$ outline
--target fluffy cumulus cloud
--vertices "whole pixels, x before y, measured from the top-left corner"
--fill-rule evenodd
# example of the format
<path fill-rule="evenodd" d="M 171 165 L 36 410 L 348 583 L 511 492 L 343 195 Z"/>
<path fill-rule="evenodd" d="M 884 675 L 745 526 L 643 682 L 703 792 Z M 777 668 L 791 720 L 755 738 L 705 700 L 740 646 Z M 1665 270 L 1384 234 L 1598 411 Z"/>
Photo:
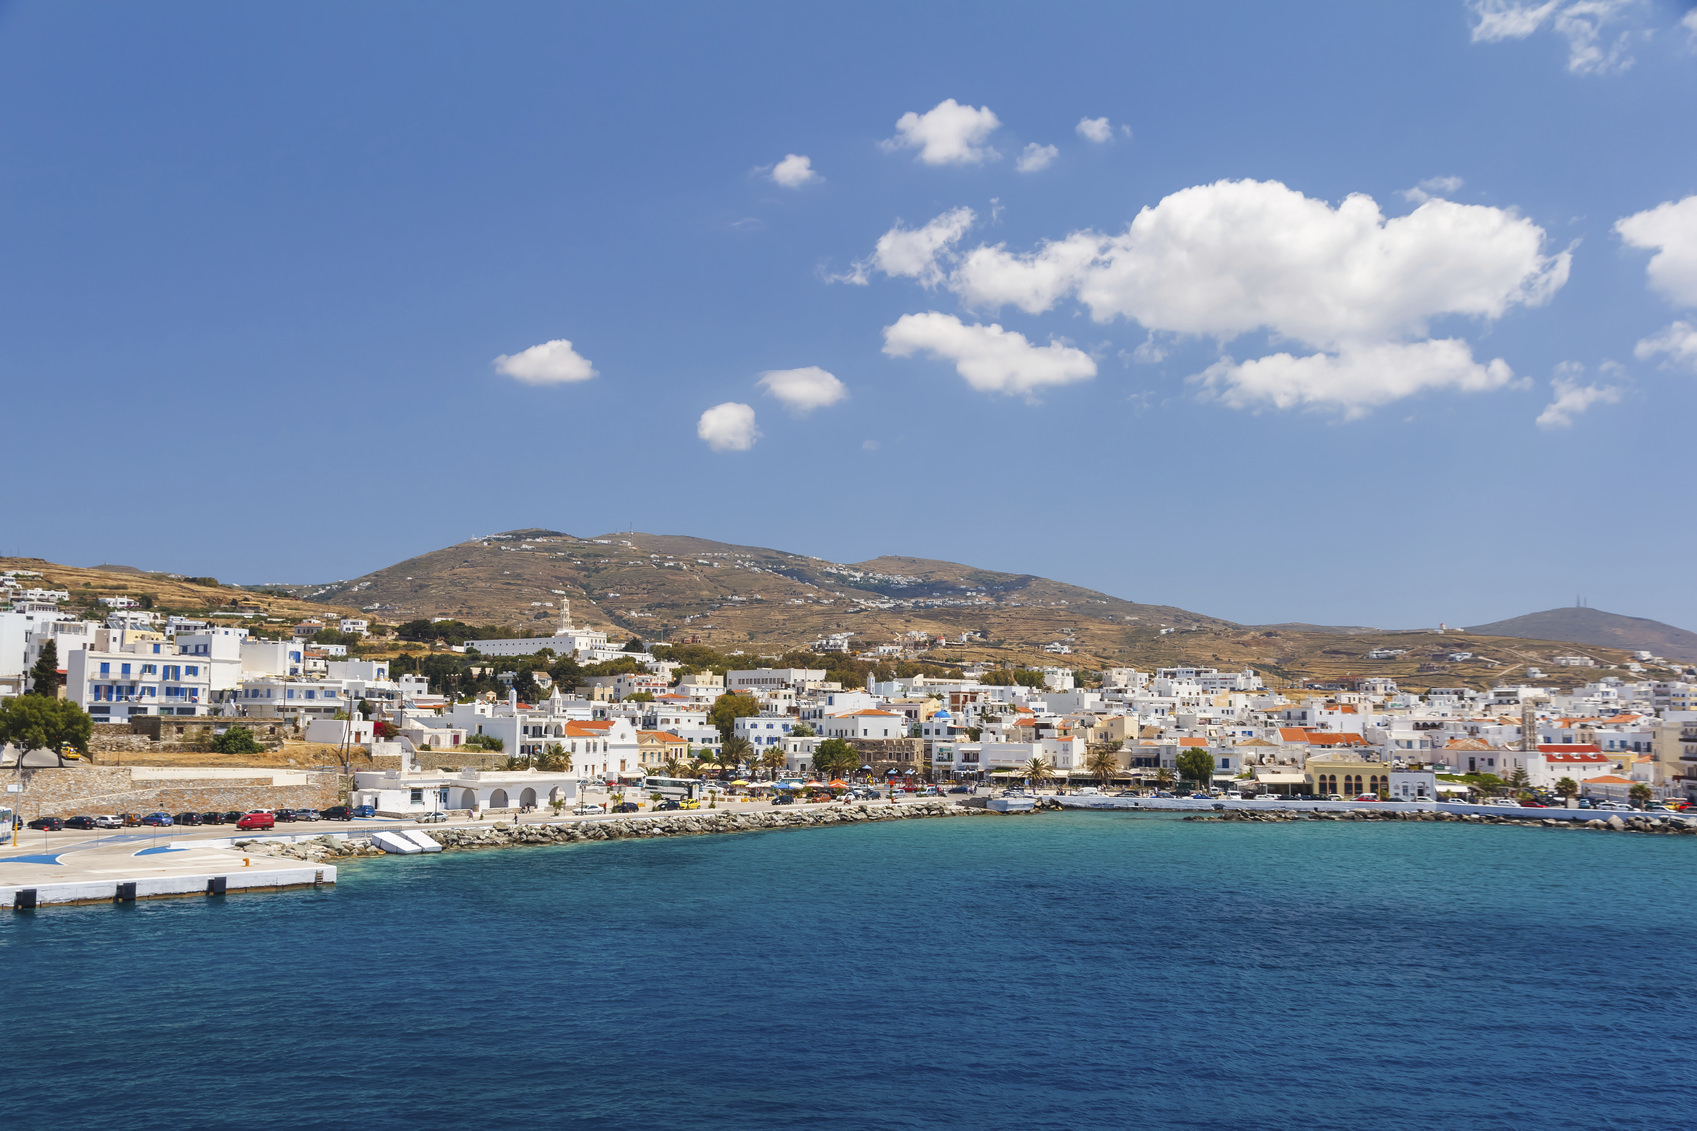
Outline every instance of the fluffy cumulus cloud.
<path fill-rule="evenodd" d="M 1547 26 L 1568 43 L 1568 69 L 1575 74 L 1597 74 L 1623 70 L 1633 65 L 1630 46 L 1637 34 L 1636 27 L 1619 27 L 1622 23 L 1636 24 L 1649 7 L 1641 0 L 1546 0 L 1540 4 L 1520 0 L 1472 0 L 1469 6 L 1474 16 L 1471 39 L 1476 43 L 1493 43 L 1511 39 L 1524 39 Z"/>
<path fill-rule="evenodd" d="M 856 261 L 848 274 L 834 277 L 837 281 L 866 285 L 874 271 L 890 276 L 914 278 L 927 287 L 935 287 L 945 279 L 944 264 L 954 246 L 972 226 L 977 217 L 971 208 L 960 207 L 938 216 L 919 229 L 904 228 L 899 221 L 877 241 L 872 254 L 864 260 Z"/>
<path fill-rule="evenodd" d="M 950 97 L 922 115 L 911 111 L 902 115 L 896 125 L 897 135 L 881 143 L 886 150 L 917 149 L 917 160 L 930 165 L 978 164 L 995 159 L 1000 155 L 986 144 L 989 137 L 1000 125 L 999 119 L 987 106 L 976 108 L 958 103 Z"/>
<path fill-rule="evenodd" d="M 528 384 L 545 385 L 581 382 L 597 376 L 597 372 L 589 361 L 574 351 L 571 340 L 559 339 L 540 344 L 512 355 L 503 354 L 494 359 L 493 364 L 497 372 Z"/>
<path fill-rule="evenodd" d="M 1647 267 L 1648 280 L 1651 287 L 1677 306 L 1697 307 L 1697 194 L 1674 202 L 1667 202 L 1617 221 L 1614 228 L 1628 246 L 1655 251 Z"/>
<path fill-rule="evenodd" d="M 1023 335 L 996 325 L 966 324 L 954 316 L 935 312 L 905 315 L 884 330 L 884 353 L 894 357 L 907 357 L 922 353 L 953 362 L 958 373 L 974 390 L 1032 397 L 1043 387 L 1068 384 L 1096 376 L 1096 362 L 1085 352 L 1058 342 L 1036 347 Z"/>
<path fill-rule="evenodd" d="M 1033 141 L 1026 146 L 1018 160 L 1016 167 L 1019 172 L 1025 173 L 1038 171 L 1048 166 L 1058 155 L 1058 148 L 1053 145 L 1041 145 Z"/>
<path fill-rule="evenodd" d="M 799 188 L 809 184 L 819 182 L 825 179 L 811 166 L 811 159 L 804 155 L 788 154 L 771 168 L 770 175 L 771 179 L 780 186 L 788 188 Z"/>
<path fill-rule="evenodd" d="M 1356 418 L 1381 405 L 1425 390 L 1446 389 L 1463 392 L 1479 392 L 1499 389 L 1514 379 L 1511 368 L 1499 358 L 1484 365 L 1474 360 L 1468 343 L 1455 339 L 1345 347 L 1336 354 L 1321 353 L 1304 356 L 1280 353 L 1239 363 L 1225 358 L 1189 380 L 1223 403 L 1236 408 L 1274 407 L 1280 409 L 1318 407 L 1342 411 L 1346 418 Z"/>
<path fill-rule="evenodd" d="M 1657 334 L 1639 341 L 1635 348 L 1635 356 L 1641 360 L 1659 359 L 1665 367 L 1684 369 L 1697 374 L 1697 325 L 1679 319 Z"/>
<path fill-rule="evenodd" d="M 1549 430 L 1571 427 L 1576 417 L 1583 414 L 1595 405 L 1619 403 L 1624 391 L 1620 385 L 1596 384 L 1581 384 L 1585 366 L 1574 362 L 1565 362 L 1557 366 L 1551 382 L 1554 398 L 1542 411 L 1536 419 L 1537 426 Z M 1613 362 L 1605 362 L 1600 368 L 1605 375 L 1618 377 L 1622 375 L 1620 367 Z"/>
<path fill-rule="evenodd" d="M 847 397 L 847 387 L 835 376 L 817 365 L 799 368 L 764 372 L 757 384 L 782 403 L 795 415 L 804 416 L 816 409 L 832 406 Z"/>
<path fill-rule="evenodd" d="M 886 235 L 872 259 L 882 263 L 886 239 L 904 249 L 899 274 L 951 288 L 970 309 L 992 310 L 1011 305 L 1029 314 L 1044 313 L 1066 299 L 1077 299 L 1099 323 L 1124 317 L 1151 331 L 1226 340 L 1257 331 L 1305 345 L 1325 356 L 1274 355 L 1263 368 L 1234 362 L 1211 371 L 1203 383 L 1229 404 L 1329 405 L 1350 413 L 1431 387 L 1475 391 L 1499 387 L 1511 378 L 1505 363 L 1475 364 L 1463 341 L 1426 341 L 1432 320 L 1455 315 L 1490 321 L 1518 305 L 1541 305 L 1567 281 L 1570 256 L 1546 253 L 1544 230 L 1510 210 L 1430 199 L 1406 216 L 1387 218 L 1370 196 L 1352 195 L 1335 207 L 1274 182 L 1226 181 L 1181 190 L 1142 210 L 1122 234 L 1078 231 L 1019 253 L 1001 244 L 959 247 L 968 225 L 945 223 L 951 212 L 927 225 L 933 237 L 921 240 L 899 226 Z"/>
<path fill-rule="evenodd" d="M 1081 118 L 1075 128 L 1077 134 L 1084 139 L 1097 144 L 1102 144 L 1111 140 L 1113 136 L 1113 128 L 1106 116 L 1097 118 Z"/>
<path fill-rule="evenodd" d="M 755 413 L 750 405 L 734 402 L 726 402 L 705 410 L 698 421 L 697 434 L 713 451 L 748 451 L 762 435 L 757 429 Z"/>

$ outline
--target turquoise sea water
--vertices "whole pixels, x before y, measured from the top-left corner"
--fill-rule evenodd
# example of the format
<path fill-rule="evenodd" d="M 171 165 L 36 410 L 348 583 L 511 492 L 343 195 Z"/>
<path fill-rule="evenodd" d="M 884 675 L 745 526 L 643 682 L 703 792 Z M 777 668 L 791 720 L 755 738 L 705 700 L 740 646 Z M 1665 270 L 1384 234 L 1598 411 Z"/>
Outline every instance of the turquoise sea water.
<path fill-rule="evenodd" d="M 1697 838 L 1424 825 L 1211 823 L 1076 812 L 370 860 L 343 868 L 336 889 L 0 915 L 0 1123 L 12 1126 L 373 1128 L 544 1127 L 1043 1127 L 1631 1128 L 1697 1124 L 1697 993 L 1689 954 L 1697 912 Z"/>

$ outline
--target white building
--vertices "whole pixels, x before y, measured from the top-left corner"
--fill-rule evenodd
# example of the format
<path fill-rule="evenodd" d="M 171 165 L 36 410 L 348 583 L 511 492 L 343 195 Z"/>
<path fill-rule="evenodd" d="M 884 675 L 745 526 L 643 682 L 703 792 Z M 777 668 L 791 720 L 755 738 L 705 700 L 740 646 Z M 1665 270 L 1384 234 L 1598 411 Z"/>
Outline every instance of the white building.
<path fill-rule="evenodd" d="M 576 804 L 578 793 L 575 771 L 551 772 L 531 770 L 507 771 L 483 771 L 467 770 L 452 774 L 386 771 L 356 772 L 350 799 L 354 805 L 372 805 L 381 815 L 404 817 L 439 811 L 462 810 L 477 813 L 493 810 Z"/>
<path fill-rule="evenodd" d="M 191 716 L 209 714 L 215 701 L 214 690 L 233 690 L 239 677 L 239 657 L 179 653 L 178 646 L 156 633 L 123 634 L 102 627 L 89 647 L 77 649 L 65 657 L 66 695 L 100 721 L 123 722 L 133 716 L 156 715 Z"/>
<path fill-rule="evenodd" d="M 817 727 L 822 737 L 849 739 L 899 739 L 909 737 L 909 724 L 905 716 L 894 712 L 873 708 L 869 708 L 820 719 Z"/>
<path fill-rule="evenodd" d="M 734 725 L 734 733 L 750 742 L 756 757 L 768 747 L 781 745 L 799 721 L 792 716 L 763 714 L 736 718 Z"/>
<path fill-rule="evenodd" d="M 725 678 L 727 690 L 732 692 L 750 690 L 759 691 L 780 688 L 800 689 L 809 683 L 825 681 L 827 673 L 824 669 L 762 669 L 728 671 Z"/>

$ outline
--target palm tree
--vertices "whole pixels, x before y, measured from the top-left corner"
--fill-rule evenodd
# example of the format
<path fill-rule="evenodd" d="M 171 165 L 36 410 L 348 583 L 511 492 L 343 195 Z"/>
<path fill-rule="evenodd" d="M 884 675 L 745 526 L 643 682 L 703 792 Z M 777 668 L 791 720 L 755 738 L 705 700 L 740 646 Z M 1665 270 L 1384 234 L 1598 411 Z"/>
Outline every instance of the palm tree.
<path fill-rule="evenodd" d="M 1632 785 L 1628 792 L 1629 800 L 1635 805 L 1642 808 L 1654 797 L 1651 787 L 1642 783 Z"/>
<path fill-rule="evenodd" d="M 534 756 L 535 768 L 550 772 L 566 772 L 574 769 L 571 756 L 561 743 L 548 743 L 540 754 Z"/>
<path fill-rule="evenodd" d="M 1163 766 L 1158 768 L 1155 777 L 1156 784 L 1163 789 L 1170 787 L 1174 782 L 1175 778 L 1171 769 L 1167 767 Z"/>
<path fill-rule="evenodd" d="M 786 757 L 783 751 L 775 746 L 770 746 L 762 753 L 759 759 L 759 763 L 762 768 L 767 770 L 774 780 L 777 776 L 778 772 L 786 766 Z"/>
<path fill-rule="evenodd" d="M 1555 792 L 1564 798 L 1573 798 L 1579 794 L 1579 786 L 1572 778 L 1562 777 L 1555 785 Z"/>
<path fill-rule="evenodd" d="M 749 740 L 739 735 L 734 735 L 724 741 L 719 754 L 716 760 L 724 776 L 728 779 L 733 775 L 740 764 L 750 760 L 753 748 Z"/>
<path fill-rule="evenodd" d="M 1105 789 L 1119 773 L 1120 768 L 1118 760 L 1113 750 L 1103 748 L 1091 755 L 1086 767 L 1098 780 Z"/>
<path fill-rule="evenodd" d="M 1053 780 L 1052 766 L 1046 759 L 1040 756 L 1035 756 L 1022 769 L 1027 780 L 1034 789 L 1039 789 Z"/>
<path fill-rule="evenodd" d="M 827 780 L 852 772 L 859 764 L 859 755 L 848 743 L 840 739 L 827 739 L 819 744 L 814 754 L 813 761 L 814 772 Z"/>
<path fill-rule="evenodd" d="M 666 776 L 671 777 L 678 777 L 687 768 L 686 764 L 675 757 L 668 757 L 662 767 Z"/>

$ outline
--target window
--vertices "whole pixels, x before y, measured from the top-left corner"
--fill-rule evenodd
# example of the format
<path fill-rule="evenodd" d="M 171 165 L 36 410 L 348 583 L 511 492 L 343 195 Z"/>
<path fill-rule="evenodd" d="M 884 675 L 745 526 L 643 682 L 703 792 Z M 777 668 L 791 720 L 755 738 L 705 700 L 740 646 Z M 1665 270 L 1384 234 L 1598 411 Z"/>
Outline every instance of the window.
<path fill-rule="evenodd" d="M 199 669 L 198 666 L 191 665 L 186 668 L 187 675 L 190 677 L 197 677 L 199 673 Z"/>
<path fill-rule="evenodd" d="M 111 666 L 109 662 L 101 662 L 99 666 L 99 674 L 103 676 L 110 675 Z"/>
<path fill-rule="evenodd" d="M 410 790 L 410 803 L 414 805 L 419 805 L 423 804 L 423 796 L 424 790 L 421 788 L 414 788 Z"/>
<path fill-rule="evenodd" d="M 126 676 L 131 675 L 131 665 L 128 663 L 121 663 L 120 674 Z"/>

